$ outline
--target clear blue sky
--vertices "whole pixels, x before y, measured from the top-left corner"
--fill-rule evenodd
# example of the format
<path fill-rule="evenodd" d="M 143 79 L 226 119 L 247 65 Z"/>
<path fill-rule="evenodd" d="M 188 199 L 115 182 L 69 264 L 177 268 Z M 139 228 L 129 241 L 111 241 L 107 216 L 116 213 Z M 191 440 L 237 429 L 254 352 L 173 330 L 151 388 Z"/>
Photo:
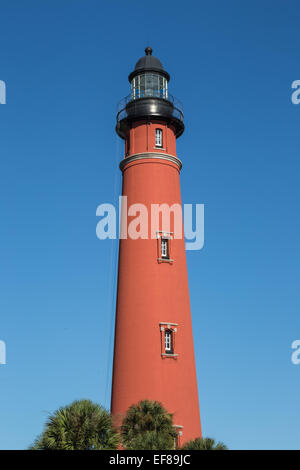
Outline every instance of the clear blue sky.
<path fill-rule="evenodd" d="M 300 337 L 299 266 L 299 169 L 300 106 L 291 104 L 291 83 L 300 78 L 299 60 L 300 40 L 300 7 L 297 1 L 162 1 L 34 0 L 4 1 L 0 2 L 0 79 L 7 83 L 7 105 L 0 105 L 0 181 L 1 201 L 0 286 L 0 338 L 7 343 L 7 365 L 0 365 L 0 448 L 25 449 L 40 432 L 48 413 L 63 405 L 84 397 L 109 406 L 109 377 L 111 368 L 113 297 L 115 264 L 113 243 L 96 239 L 96 207 L 102 202 L 113 202 L 120 188 L 118 161 L 122 155 L 122 144 L 114 132 L 116 103 L 130 91 L 127 76 L 149 43 L 171 75 L 170 91 L 184 103 L 186 130 L 178 142 L 178 154 L 184 163 L 181 178 L 183 203 L 205 203 L 205 246 L 202 251 L 187 253 L 201 414 L 204 434 L 222 440 L 231 448 L 300 448 L 299 408 L 300 366 L 291 364 L 291 342 Z"/>

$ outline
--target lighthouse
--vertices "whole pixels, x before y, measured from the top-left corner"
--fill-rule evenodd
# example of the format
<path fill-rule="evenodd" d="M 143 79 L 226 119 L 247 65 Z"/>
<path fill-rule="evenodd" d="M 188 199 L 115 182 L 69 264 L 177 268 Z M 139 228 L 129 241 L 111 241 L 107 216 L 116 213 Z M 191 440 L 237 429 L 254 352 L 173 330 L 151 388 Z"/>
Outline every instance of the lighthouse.
<path fill-rule="evenodd" d="M 120 164 L 122 175 L 122 208 L 120 237 L 113 368 L 111 410 L 116 422 L 120 424 L 129 406 L 145 399 L 159 401 L 173 416 L 173 422 L 177 432 L 177 445 L 181 446 L 184 442 L 201 436 L 200 418 L 189 293 L 181 204 L 180 182 L 181 160 L 176 153 L 176 140 L 184 131 L 184 120 L 182 106 L 169 92 L 170 76 L 157 58 L 152 55 L 152 48 L 146 47 L 144 56 L 139 59 L 129 77 L 131 92 L 120 104 L 117 114 L 116 132 L 125 142 L 124 156 Z M 147 230 L 141 230 L 140 235 L 130 236 L 130 222 L 139 215 L 139 208 L 143 215 L 148 214 Z"/>

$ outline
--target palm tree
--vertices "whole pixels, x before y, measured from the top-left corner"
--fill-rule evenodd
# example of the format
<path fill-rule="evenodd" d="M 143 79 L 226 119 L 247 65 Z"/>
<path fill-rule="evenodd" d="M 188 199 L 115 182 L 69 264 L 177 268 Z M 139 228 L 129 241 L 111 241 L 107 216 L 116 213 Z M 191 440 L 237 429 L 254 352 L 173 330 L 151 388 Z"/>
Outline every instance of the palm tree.
<path fill-rule="evenodd" d="M 165 450 L 174 449 L 174 443 L 177 435 L 172 422 L 172 415 L 167 412 L 159 402 L 155 401 L 144 400 L 135 405 L 132 405 L 128 410 L 121 427 L 121 440 L 125 449 L 130 450 Z"/>
<path fill-rule="evenodd" d="M 113 428 L 111 416 L 103 407 L 88 400 L 80 400 L 59 409 L 53 414 L 49 416 L 45 426 L 44 432 L 38 437 L 30 450 L 93 450 L 116 449 L 118 444 L 118 432 Z"/>
<path fill-rule="evenodd" d="M 216 444 L 214 439 L 210 438 L 196 438 L 196 439 L 186 442 L 181 449 L 184 450 L 228 450 L 227 446 L 223 443 L 219 442 Z"/>

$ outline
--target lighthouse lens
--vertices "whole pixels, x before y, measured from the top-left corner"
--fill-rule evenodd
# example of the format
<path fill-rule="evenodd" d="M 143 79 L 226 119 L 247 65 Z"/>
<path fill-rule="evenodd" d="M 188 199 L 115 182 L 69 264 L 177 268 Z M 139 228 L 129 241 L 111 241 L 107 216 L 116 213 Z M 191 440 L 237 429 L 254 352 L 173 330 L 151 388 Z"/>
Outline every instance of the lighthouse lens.
<path fill-rule="evenodd" d="M 151 97 L 167 99 L 167 82 L 166 78 L 159 74 L 149 73 L 144 73 L 146 74 L 141 74 L 134 77 L 131 83 L 131 91 L 132 99 L 137 99 L 147 97 Z"/>

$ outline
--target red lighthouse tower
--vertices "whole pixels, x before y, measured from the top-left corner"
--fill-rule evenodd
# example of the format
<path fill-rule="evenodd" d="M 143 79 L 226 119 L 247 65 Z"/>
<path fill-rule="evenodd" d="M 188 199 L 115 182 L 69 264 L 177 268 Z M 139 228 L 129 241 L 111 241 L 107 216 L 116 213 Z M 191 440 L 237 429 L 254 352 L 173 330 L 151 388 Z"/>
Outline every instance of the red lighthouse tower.
<path fill-rule="evenodd" d="M 127 207 L 122 209 L 123 234 L 120 240 L 113 373 L 111 407 L 112 413 L 119 422 L 131 405 L 145 399 L 160 401 L 173 416 L 173 421 L 178 430 L 178 438 L 180 446 L 188 440 L 201 436 L 201 431 L 189 296 L 185 248 L 181 215 L 180 172 L 182 165 L 176 153 L 176 140 L 184 131 L 182 108 L 168 91 L 169 74 L 165 71 L 160 61 L 152 55 L 152 49 L 147 47 L 145 56 L 139 59 L 134 70 L 129 76 L 131 94 L 124 100 L 118 113 L 116 131 L 125 141 L 125 155 L 120 165 L 123 175 L 122 195 L 127 197 Z M 143 231 L 140 237 L 129 237 L 127 231 L 131 218 L 124 212 L 134 204 L 146 206 L 149 216 L 149 226 L 147 237 Z M 171 208 L 170 224 L 166 223 L 159 210 L 165 207 Z M 153 206 L 159 213 L 154 229 L 150 227 L 150 213 L 153 217 Z M 180 226 L 180 238 L 178 234 L 178 222 Z M 175 214 L 175 206 L 180 213 Z"/>

